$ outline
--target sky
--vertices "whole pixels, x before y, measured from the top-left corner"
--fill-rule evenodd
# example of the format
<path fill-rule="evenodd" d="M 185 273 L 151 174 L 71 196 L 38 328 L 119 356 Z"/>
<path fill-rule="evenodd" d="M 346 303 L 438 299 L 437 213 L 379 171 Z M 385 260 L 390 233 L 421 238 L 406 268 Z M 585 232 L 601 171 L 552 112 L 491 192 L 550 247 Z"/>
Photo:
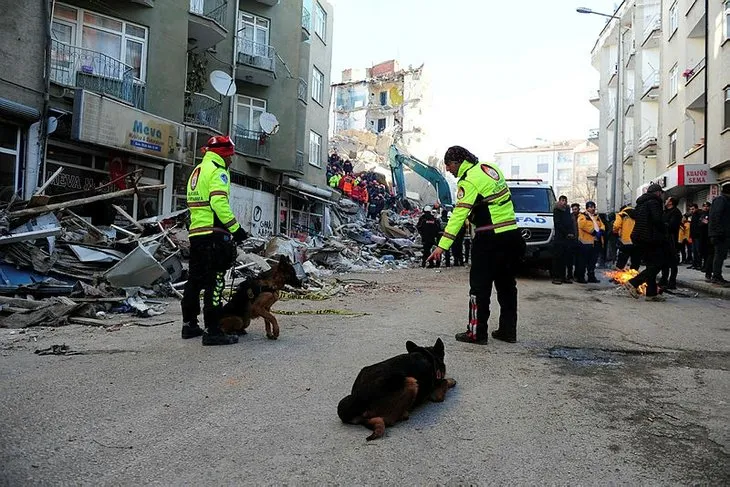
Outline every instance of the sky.
<path fill-rule="evenodd" d="M 398 59 L 402 67 L 424 63 L 431 83 L 432 123 L 426 129 L 441 157 L 449 145 L 463 145 L 483 160 L 491 159 L 494 152 L 511 149 L 507 142 L 520 146 L 538 143 L 537 139 L 557 140 L 586 138 L 589 130 L 598 127 L 599 111 L 588 102 L 590 91 L 598 89 L 599 74 L 591 65 L 590 52 L 606 20 L 602 17 L 576 13 L 576 7 L 587 7 L 599 12 L 612 13 L 617 3 L 613 0 L 446 0 L 330 0 L 334 7 L 332 82 L 340 82 L 342 70 L 349 67 L 368 67 L 389 59 Z M 412 154 L 422 159 L 432 154 Z"/>

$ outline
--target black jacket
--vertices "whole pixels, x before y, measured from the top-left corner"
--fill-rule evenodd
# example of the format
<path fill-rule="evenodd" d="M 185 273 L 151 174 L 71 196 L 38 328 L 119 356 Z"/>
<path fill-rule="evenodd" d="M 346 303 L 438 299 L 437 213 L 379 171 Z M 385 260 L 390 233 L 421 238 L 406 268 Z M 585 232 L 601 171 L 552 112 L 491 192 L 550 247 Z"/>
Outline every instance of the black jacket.
<path fill-rule="evenodd" d="M 555 233 L 555 239 L 559 241 L 569 240 L 568 234 L 573 236 L 569 238 L 574 240 L 577 234 L 576 227 L 576 223 L 572 216 L 569 208 L 561 209 L 556 206 L 553 212 L 553 217 Z"/>
<path fill-rule="evenodd" d="M 431 241 L 435 240 L 437 236 L 440 231 L 440 223 L 435 216 L 429 213 L 425 213 L 420 217 L 416 227 L 417 227 L 423 241 Z"/>
<path fill-rule="evenodd" d="M 714 199 L 709 214 L 709 224 L 708 233 L 709 237 L 722 238 L 730 238 L 730 195 L 724 194 Z"/>
<path fill-rule="evenodd" d="M 700 222 L 703 214 L 700 209 L 691 215 L 690 222 L 690 238 L 694 240 L 700 238 L 701 236 Z"/>
<path fill-rule="evenodd" d="M 668 234 L 670 240 L 673 244 L 678 242 L 679 232 L 681 226 L 682 220 L 682 215 L 681 211 L 677 208 L 673 208 L 671 209 L 665 209 L 663 213 L 663 221 L 667 228 Z"/>
<path fill-rule="evenodd" d="M 652 193 L 646 193 L 637 199 L 637 204 L 635 210 L 635 219 L 636 223 L 631 235 L 632 242 L 636 244 L 645 245 L 661 244 L 667 241 L 668 237 L 666 227 L 663 221 L 662 204 L 662 198 Z"/>

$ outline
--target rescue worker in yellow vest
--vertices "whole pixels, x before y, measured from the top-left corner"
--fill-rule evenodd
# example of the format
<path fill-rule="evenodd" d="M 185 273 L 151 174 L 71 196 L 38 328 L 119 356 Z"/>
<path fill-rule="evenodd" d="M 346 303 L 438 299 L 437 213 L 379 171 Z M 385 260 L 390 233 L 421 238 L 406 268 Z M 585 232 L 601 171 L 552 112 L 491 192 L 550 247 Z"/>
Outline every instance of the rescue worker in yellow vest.
<path fill-rule="evenodd" d="M 510 191 L 502 173 L 496 165 L 480 162 L 472 153 L 460 146 L 453 146 L 447 150 L 444 159 L 447 170 L 458 178 L 457 203 L 443 235 L 429 260 L 438 260 L 452 245 L 468 217 L 473 226 L 472 261 L 470 272 L 470 288 L 469 319 L 467 331 L 456 335 L 456 341 L 485 345 L 488 341 L 488 324 L 492 286 L 496 287 L 498 301 L 500 305 L 499 328 L 491 333 L 493 338 L 511 343 L 516 342 L 517 311 L 517 291 L 515 277 L 520 260 L 524 254 L 526 245 L 518 229 Z"/>
<path fill-rule="evenodd" d="M 616 262 L 616 267 L 622 271 L 631 258 L 631 263 L 630 268 L 636 270 L 640 268 L 641 254 L 633 244 L 631 238 L 631 234 L 635 226 L 634 213 L 635 210 L 629 205 L 624 205 L 616 216 L 612 230 L 614 234 L 618 236 L 618 241 L 619 253 Z"/>
<path fill-rule="evenodd" d="M 598 256 L 602 248 L 604 241 L 605 226 L 599 215 L 596 212 L 596 203 L 589 201 L 585 205 L 586 211 L 579 214 L 577 219 L 578 233 L 578 252 L 576 266 L 575 282 L 583 284 L 588 283 L 598 283 L 601 281 L 596 278 L 595 273 Z"/>
<path fill-rule="evenodd" d="M 235 260 L 236 248 L 234 242 L 244 241 L 248 236 L 236 220 L 229 203 L 230 177 L 228 169 L 235 151 L 234 144 L 228 136 L 214 136 L 209 139 L 203 150 L 204 155 L 200 164 L 193 171 L 187 183 L 187 202 L 190 212 L 189 240 L 190 244 L 189 274 L 181 304 L 183 317 L 182 338 L 187 339 L 202 336 L 202 345 L 225 345 L 237 343 L 238 337 L 224 334 L 220 326 L 225 273 Z M 198 324 L 201 291 L 205 291 L 203 312 L 205 331 Z"/>

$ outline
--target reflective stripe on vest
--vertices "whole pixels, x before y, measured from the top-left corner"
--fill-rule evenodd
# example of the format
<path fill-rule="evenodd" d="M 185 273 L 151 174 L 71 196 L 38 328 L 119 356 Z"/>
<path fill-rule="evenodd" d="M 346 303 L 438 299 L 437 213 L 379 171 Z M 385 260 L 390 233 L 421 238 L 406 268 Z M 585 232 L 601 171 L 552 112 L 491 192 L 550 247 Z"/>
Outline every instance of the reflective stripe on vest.
<path fill-rule="evenodd" d="M 483 198 L 476 206 L 483 206 L 485 210 L 489 212 L 490 222 L 486 225 L 476 226 L 475 232 L 495 231 L 493 233 L 501 233 L 517 228 L 516 217 L 510 191 L 503 174 L 499 168 L 486 163 L 479 163 L 467 171 L 463 177 L 475 186 Z"/>

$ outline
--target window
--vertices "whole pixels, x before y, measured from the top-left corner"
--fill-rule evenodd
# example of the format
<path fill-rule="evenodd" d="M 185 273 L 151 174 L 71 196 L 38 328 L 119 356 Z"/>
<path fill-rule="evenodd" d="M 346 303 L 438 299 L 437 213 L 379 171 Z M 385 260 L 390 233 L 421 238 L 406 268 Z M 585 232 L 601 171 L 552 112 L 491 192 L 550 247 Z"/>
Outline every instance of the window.
<path fill-rule="evenodd" d="M 725 9 L 724 7 L 725 16 L 724 14 L 725 22 L 725 35 L 726 39 L 730 39 L 730 0 L 726 0 L 724 4 Z"/>
<path fill-rule="evenodd" d="M 669 37 L 671 38 L 676 31 L 678 27 L 678 3 L 675 1 L 669 9 Z"/>
<path fill-rule="evenodd" d="M 317 3 L 315 9 L 316 7 L 315 24 L 315 33 L 319 36 L 322 41 L 326 41 L 326 36 L 327 14 L 326 12 L 319 3 Z"/>
<path fill-rule="evenodd" d="M 548 173 L 549 169 L 549 164 L 545 163 L 538 163 L 537 166 L 537 172 L 540 174 L 544 174 Z"/>
<path fill-rule="evenodd" d="M 239 131 L 246 131 L 245 136 L 252 138 L 258 137 L 258 133 L 261 133 L 260 118 L 261 114 L 265 112 L 267 104 L 266 100 L 259 99 L 247 96 L 238 95 L 236 105 L 236 121 Z"/>
<path fill-rule="evenodd" d="M 121 70 L 122 66 L 113 61 L 119 61 L 131 67 L 134 78 L 142 81 L 146 78 L 147 29 L 124 21 L 98 14 L 94 12 L 57 3 L 54 9 L 54 16 L 52 24 L 52 38 L 69 46 L 88 49 L 71 55 L 60 53 L 58 57 L 64 57 L 65 59 L 52 59 L 52 70 L 60 69 L 63 63 L 68 64 L 68 57 L 76 57 L 79 63 L 78 70 L 90 70 L 92 74 L 120 79 L 125 73 Z"/>
<path fill-rule="evenodd" d="M 558 181 L 564 182 L 569 181 L 570 181 L 572 176 L 571 171 L 570 169 L 559 169 L 557 172 Z"/>
<path fill-rule="evenodd" d="M 380 105 L 383 106 L 387 105 L 388 96 L 388 92 L 387 91 L 383 91 L 379 93 L 380 99 Z"/>
<path fill-rule="evenodd" d="M 309 158 L 309 164 L 317 167 L 321 167 L 321 158 L 322 136 L 313 131 L 310 131 Z"/>
<path fill-rule="evenodd" d="M 672 165 L 676 162 L 677 150 L 677 134 L 676 130 L 669 135 L 669 161 L 668 165 Z"/>
<path fill-rule="evenodd" d="M 387 125 L 385 117 L 377 120 L 377 133 L 379 133 L 383 132 L 386 128 Z"/>
<path fill-rule="evenodd" d="M 669 94 L 670 100 L 676 96 L 678 92 L 678 65 L 676 64 L 670 69 L 669 76 Z"/>
<path fill-rule="evenodd" d="M 20 142 L 20 132 L 17 126 L 3 123 L 0 123 L 0 202 L 9 202 L 17 188 L 17 181 L 18 157 Z"/>
<path fill-rule="evenodd" d="M 516 213 L 548 213 L 552 211 L 555 203 L 555 197 L 552 191 L 548 188 L 540 188 L 524 186 L 515 186 L 510 188 L 514 209 Z"/>
<path fill-rule="evenodd" d="M 250 56 L 259 56 L 267 58 L 271 57 L 269 53 L 269 44 L 270 22 L 268 19 L 254 15 L 243 11 L 239 11 L 239 22 L 238 29 L 241 36 L 239 42 L 239 51 Z"/>
<path fill-rule="evenodd" d="M 312 80 L 312 98 L 321 105 L 323 98 L 324 78 L 324 74 L 315 67 L 313 67 Z"/>
<path fill-rule="evenodd" d="M 515 178 L 520 176 L 520 166 L 518 165 L 512 165 L 511 168 L 511 177 Z"/>
<path fill-rule="evenodd" d="M 724 100 L 725 98 L 724 105 L 724 122 L 723 129 L 730 129 L 730 86 L 724 89 L 725 95 Z"/>

